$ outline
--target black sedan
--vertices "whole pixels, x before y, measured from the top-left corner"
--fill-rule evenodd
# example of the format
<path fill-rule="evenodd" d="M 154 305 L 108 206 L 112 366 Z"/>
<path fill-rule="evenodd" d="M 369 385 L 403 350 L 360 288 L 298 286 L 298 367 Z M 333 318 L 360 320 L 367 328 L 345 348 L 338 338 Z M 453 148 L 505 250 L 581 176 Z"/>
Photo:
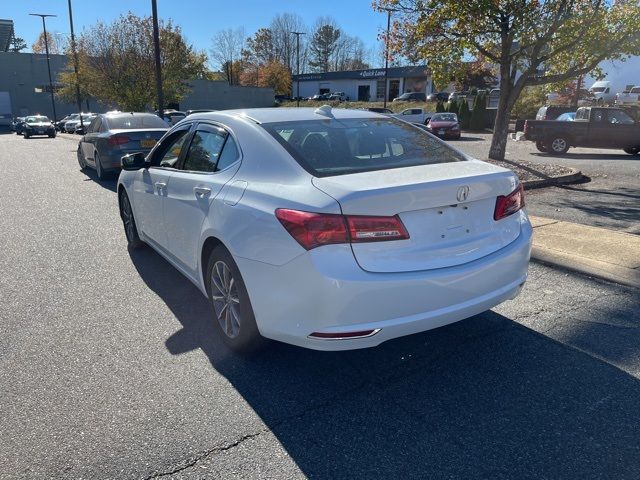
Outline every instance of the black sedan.
<path fill-rule="evenodd" d="M 22 127 L 23 138 L 28 139 L 35 135 L 47 136 L 51 138 L 55 138 L 56 134 L 55 128 L 51 120 L 45 116 L 40 115 L 36 116 L 27 116 Z"/>

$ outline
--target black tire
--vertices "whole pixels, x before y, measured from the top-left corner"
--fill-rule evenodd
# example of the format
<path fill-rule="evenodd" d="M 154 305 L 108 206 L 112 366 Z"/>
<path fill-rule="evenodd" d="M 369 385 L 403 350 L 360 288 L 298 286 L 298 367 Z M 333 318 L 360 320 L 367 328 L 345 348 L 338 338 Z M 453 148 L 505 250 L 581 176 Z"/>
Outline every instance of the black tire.
<path fill-rule="evenodd" d="M 556 154 L 561 155 L 566 153 L 570 147 L 570 144 L 567 138 L 561 136 L 557 136 L 551 138 L 549 142 L 547 142 L 548 148 L 548 153 Z"/>
<path fill-rule="evenodd" d="M 123 190 L 120 194 L 119 198 L 120 214 L 123 224 L 129 248 L 133 250 L 143 247 L 146 244 L 140 239 L 137 228 L 130 201 L 126 192 Z"/>
<path fill-rule="evenodd" d="M 536 147 L 538 150 L 539 151 L 544 153 L 548 152 L 548 147 L 541 141 L 536 141 Z"/>
<path fill-rule="evenodd" d="M 77 152 L 77 157 L 81 172 L 85 170 L 87 165 L 83 154 L 81 149 L 79 145 Z"/>
<path fill-rule="evenodd" d="M 97 150 L 94 154 L 94 158 L 96 169 L 97 176 L 99 180 L 105 180 L 107 177 L 107 173 L 103 170 Z"/>
<path fill-rule="evenodd" d="M 23 137 L 25 139 L 29 139 L 30 137 L 30 135 L 26 132 L 24 132 Z"/>
<path fill-rule="evenodd" d="M 266 342 L 259 332 L 251 304 L 243 279 L 235 262 L 227 249 L 220 245 L 211 252 L 207 264 L 205 281 L 212 313 L 214 328 L 227 346 L 234 351 L 245 354 L 254 353 L 262 348 Z M 224 276 L 224 267 L 231 276 L 227 278 L 226 286 L 220 279 Z"/>
<path fill-rule="evenodd" d="M 635 147 L 631 148 L 626 148 L 625 147 L 624 152 L 631 155 L 636 155 L 640 154 L 640 147 Z"/>

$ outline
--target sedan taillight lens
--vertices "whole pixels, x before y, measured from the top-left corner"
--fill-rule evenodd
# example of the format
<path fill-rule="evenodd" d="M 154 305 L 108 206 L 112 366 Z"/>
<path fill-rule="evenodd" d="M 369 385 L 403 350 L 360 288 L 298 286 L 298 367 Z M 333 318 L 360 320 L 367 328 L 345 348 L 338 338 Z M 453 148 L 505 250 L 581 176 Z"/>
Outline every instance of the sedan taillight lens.
<path fill-rule="evenodd" d="M 524 190 L 522 184 L 519 184 L 517 188 L 511 194 L 504 196 L 498 196 L 496 202 L 494 213 L 494 219 L 496 221 L 511 215 L 522 209 L 525 205 L 524 194 Z"/>
<path fill-rule="evenodd" d="M 107 141 L 109 145 L 114 146 L 122 145 L 128 143 L 129 143 L 130 139 L 128 136 L 124 135 L 114 135 L 110 137 L 109 137 Z"/>
<path fill-rule="evenodd" d="M 397 240 L 410 238 L 398 215 L 391 217 L 369 216 L 347 216 L 336 214 L 325 214 L 286 209 L 277 209 L 275 213 L 278 219 L 292 237 L 304 248 L 308 250 L 324 245 L 333 244 Z"/>

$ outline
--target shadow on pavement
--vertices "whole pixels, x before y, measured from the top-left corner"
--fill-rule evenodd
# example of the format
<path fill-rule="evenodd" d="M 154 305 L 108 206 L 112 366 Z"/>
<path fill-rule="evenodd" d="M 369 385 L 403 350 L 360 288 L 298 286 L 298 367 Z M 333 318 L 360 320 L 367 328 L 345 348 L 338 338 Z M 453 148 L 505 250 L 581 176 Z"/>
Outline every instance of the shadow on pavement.
<path fill-rule="evenodd" d="M 456 142 L 463 142 L 480 141 L 484 141 L 484 139 L 480 137 L 478 137 L 470 136 L 462 134 L 460 139 L 453 140 L 449 140 L 447 141 Z"/>
<path fill-rule="evenodd" d="M 117 175 L 113 175 L 105 180 L 100 180 L 98 179 L 96 171 L 90 168 L 91 167 L 87 167 L 81 171 L 87 178 L 84 179 L 84 181 L 92 181 L 96 183 L 106 189 L 110 190 L 115 193 L 117 190 Z"/>
<path fill-rule="evenodd" d="M 201 348 L 215 370 L 226 377 L 264 422 L 306 476 L 326 478 L 640 478 L 640 427 L 637 404 L 640 393 L 640 384 L 635 378 L 607 363 L 607 349 L 598 349 L 597 338 L 589 329 L 599 327 L 585 323 L 585 331 L 574 334 L 578 348 L 597 354 L 603 361 L 551 339 L 492 311 L 436 330 L 391 341 L 373 349 L 338 353 L 316 352 L 274 342 L 264 353 L 249 359 L 231 354 L 213 334 L 208 302 L 194 286 L 150 248 L 131 252 L 131 259 L 145 283 L 166 303 L 183 327 L 166 340 L 166 348 L 175 355 Z M 620 356 L 638 355 L 638 334 L 626 340 Z"/>
<path fill-rule="evenodd" d="M 633 160 L 637 161 L 640 160 L 640 155 L 631 155 L 623 152 L 606 154 L 600 153 L 573 153 L 570 151 L 562 155 L 551 155 L 539 152 L 530 152 L 529 155 L 547 158 L 563 158 L 577 160 Z"/>

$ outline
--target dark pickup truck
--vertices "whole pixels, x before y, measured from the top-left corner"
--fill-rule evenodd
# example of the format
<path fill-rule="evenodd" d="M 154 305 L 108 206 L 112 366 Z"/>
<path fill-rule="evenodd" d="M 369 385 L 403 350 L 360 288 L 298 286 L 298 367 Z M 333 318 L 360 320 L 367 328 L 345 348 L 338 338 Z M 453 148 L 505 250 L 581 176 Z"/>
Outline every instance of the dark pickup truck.
<path fill-rule="evenodd" d="M 629 112 L 619 108 L 589 107 L 582 107 L 577 110 L 574 121 L 534 120 L 526 120 L 524 130 L 524 138 L 535 142 L 539 151 L 557 154 L 565 154 L 570 147 L 585 147 L 622 149 L 629 154 L 636 155 L 640 154 L 640 124 Z"/>

